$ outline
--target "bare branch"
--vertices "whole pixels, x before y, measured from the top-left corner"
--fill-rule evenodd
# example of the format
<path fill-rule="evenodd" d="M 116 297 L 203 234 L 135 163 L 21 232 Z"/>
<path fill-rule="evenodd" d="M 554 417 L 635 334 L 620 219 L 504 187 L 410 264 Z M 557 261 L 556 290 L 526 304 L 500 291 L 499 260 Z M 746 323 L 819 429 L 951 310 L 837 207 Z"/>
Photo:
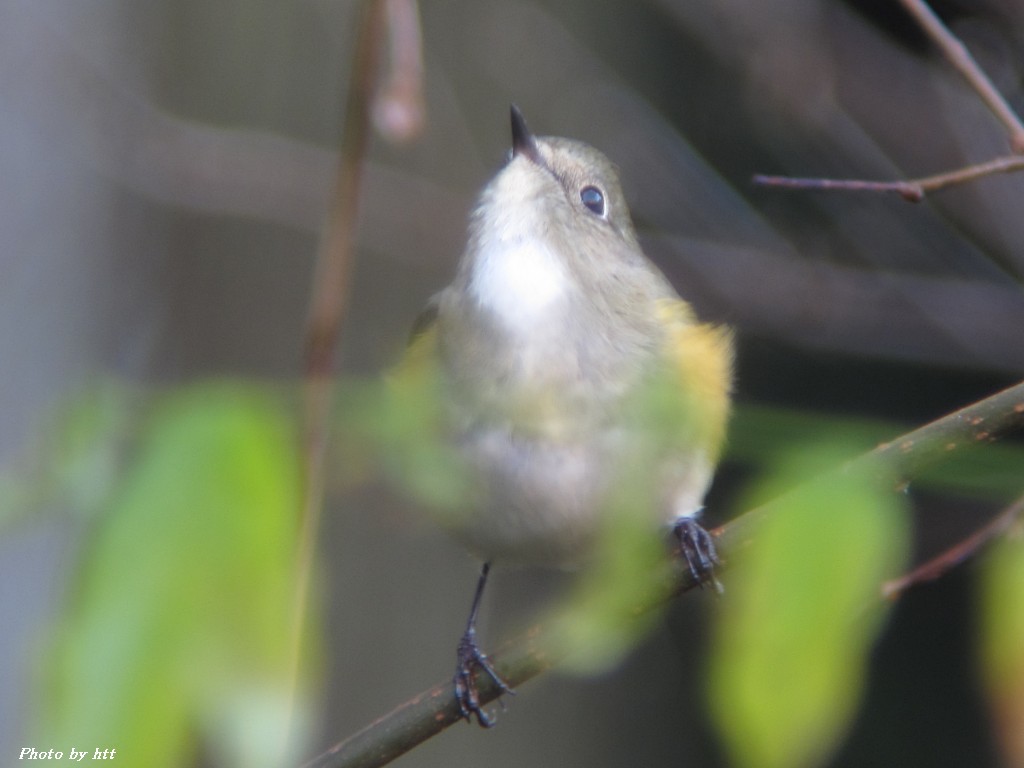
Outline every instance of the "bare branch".
<path fill-rule="evenodd" d="M 991 175 L 1018 171 L 1024 169 L 1024 157 L 1016 155 L 1001 157 L 952 171 L 911 180 L 897 181 L 840 180 L 758 175 L 753 176 L 753 184 L 789 189 L 812 190 L 835 190 L 881 192 L 895 192 L 909 202 L 921 202 L 926 194 L 952 186 L 969 182 Z"/>
<path fill-rule="evenodd" d="M 825 191 L 840 190 L 846 191 L 895 192 L 909 202 L 920 202 L 924 196 L 924 190 L 912 181 L 892 181 L 842 180 L 822 178 L 807 178 L 763 175 L 759 174 L 752 177 L 752 183 L 758 186 L 766 186 L 784 189 L 801 190 L 821 190 Z"/>

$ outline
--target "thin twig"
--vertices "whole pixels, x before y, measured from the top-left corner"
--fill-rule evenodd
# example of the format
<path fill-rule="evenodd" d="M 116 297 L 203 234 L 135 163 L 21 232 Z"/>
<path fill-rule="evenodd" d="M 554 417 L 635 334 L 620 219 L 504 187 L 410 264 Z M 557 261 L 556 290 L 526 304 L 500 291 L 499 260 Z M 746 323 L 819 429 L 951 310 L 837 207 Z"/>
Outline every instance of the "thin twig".
<path fill-rule="evenodd" d="M 757 174 L 752 179 L 752 183 L 758 186 L 766 186 L 783 189 L 832 191 L 836 190 L 862 192 L 895 192 L 909 202 L 920 202 L 924 196 L 924 190 L 915 181 L 880 181 L 790 177 Z"/>
<path fill-rule="evenodd" d="M 879 446 L 838 471 L 863 471 L 882 464 L 891 475 L 907 479 L 965 447 L 989 442 L 1024 425 L 1024 382 Z M 418 695 L 306 764 L 302 768 L 379 768 L 461 719 L 449 682 L 444 682 Z M 552 667 L 559 659 L 552 657 L 551 644 L 545 641 L 545 628 L 537 626 L 508 643 L 490 658 L 502 677 L 515 687 Z M 754 540 L 759 523 L 786 503 L 783 497 L 739 516 L 714 532 L 720 551 L 733 558 Z M 485 674 L 478 678 L 481 702 L 487 704 L 501 693 Z M 680 592 L 698 586 L 686 569 L 680 569 Z"/>
<path fill-rule="evenodd" d="M 943 23 L 923 0 L 899 0 L 905 9 L 911 14 L 926 33 L 939 48 L 950 63 L 957 69 L 1010 134 L 1011 149 L 1016 153 L 1024 153 L 1024 124 L 995 87 L 965 46 Z"/>
<path fill-rule="evenodd" d="M 326 458 L 332 397 L 334 357 L 347 305 L 363 168 L 369 144 L 371 104 L 377 80 L 385 29 L 384 0 L 366 0 L 363 7 L 348 87 L 335 188 L 318 252 L 305 343 L 304 440 L 305 473 L 296 565 L 297 570 L 289 651 L 293 703 L 300 675 L 302 640 L 304 634 L 316 540 L 324 495 Z"/>
<path fill-rule="evenodd" d="M 919 202 L 929 193 L 998 173 L 1014 172 L 1024 169 L 1024 156 L 1014 155 L 998 158 L 952 171 L 911 180 L 895 181 L 840 180 L 758 175 L 753 176 L 753 184 L 787 189 L 864 191 L 877 192 L 894 192 L 910 202 Z"/>
<path fill-rule="evenodd" d="M 1024 495 L 984 526 L 962 541 L 921 565 L 902 577 L 885 582 L 882 587 L 882 596 L 887 599 L 897 599 L 908 589 L 919 584 L 936 580 L 952 569 L 975 555 L 992 541 L 1011 530 L 1024 513 Z"/>

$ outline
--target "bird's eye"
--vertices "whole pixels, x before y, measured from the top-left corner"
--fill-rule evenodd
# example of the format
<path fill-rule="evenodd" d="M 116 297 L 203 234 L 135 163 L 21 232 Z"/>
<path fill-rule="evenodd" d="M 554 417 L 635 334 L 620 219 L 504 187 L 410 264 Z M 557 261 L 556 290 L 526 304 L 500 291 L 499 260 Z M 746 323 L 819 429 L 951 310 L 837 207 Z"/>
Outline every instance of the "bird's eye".
<path fill-rule="evenodd" d="M 597 187 L 591 186 L 587 186 L 582 189 L 580 193 L 581 202 L 592 212 L 600 216 L 604 216 L 605 212 L 605 201 L 603 193 Z"/>

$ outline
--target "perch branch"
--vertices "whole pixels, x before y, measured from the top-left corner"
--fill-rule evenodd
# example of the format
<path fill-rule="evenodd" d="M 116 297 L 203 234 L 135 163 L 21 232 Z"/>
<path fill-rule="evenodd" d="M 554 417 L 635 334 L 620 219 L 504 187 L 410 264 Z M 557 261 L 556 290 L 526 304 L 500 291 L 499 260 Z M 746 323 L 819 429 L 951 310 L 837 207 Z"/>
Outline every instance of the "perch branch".
<path fill-rule="evenodd" d="M 1024 425 L 1024 382 L 879 446 L 851 462 L 845 469 L 868 469 L 881 463 L 898 477 L 908 480 L 923 469 L 968 446 L 987 443 Z M 382 766 L 461 719 L 449 682 L 444 682 L 416 696 L 304 765 L 303 768 L 374 768 Z M 536 626 L 504 645 L 491 658 L 502 677 L 515 687 L 552 667 L 559 660 L 552 657 L 544 626 Z M 714 532 L 721 552 L 732 558 L 754 540 L 759 522 L 786 503 L 781 498 L 739 516 Z M 482 704 L 492 701 L 501 693 L 485 674 L 478 677 Z M 680 569 L 679 591 L 686 591 L 698 585 L 685 569 Z"/>

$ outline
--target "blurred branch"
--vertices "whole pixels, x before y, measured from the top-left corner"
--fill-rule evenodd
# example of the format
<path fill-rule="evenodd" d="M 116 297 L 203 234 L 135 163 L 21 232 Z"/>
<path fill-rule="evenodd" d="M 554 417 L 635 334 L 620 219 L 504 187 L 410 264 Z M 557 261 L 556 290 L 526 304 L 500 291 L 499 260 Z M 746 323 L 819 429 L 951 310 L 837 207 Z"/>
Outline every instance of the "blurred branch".
<path fill-rule="evenodd" d="M 323 503 L 335 355 L 348 300 L 364 161 L 369 147 L 371 102 L 377 83 L 380 57 L 385 28 L 384 0 L 365 0 L 358 29 L 345 109 L 335 189 L 317 258 L 305 343 L 304 442 L 304 485 L 296 566 L 297 572 L 290 640 L 290 664 L 294 689 L 300 677 L 302 640 L 305 630 L 316 540 Z"/>
<path fill-rule="evenodd" d="M 389 44 L 389 66 L 381 92 L 374 106 L 374 124 L 379 132 L 393 142 L 404 143 L 416 138 L 422 131 L 425 118 L 425 106 L 423 96 L 423 68 L 421 30 L 416 0 L 386 0 L 385 5 L 388 16 Z"/>
<path fill-rule="evenodd" d="M 952 171 L 912 180 L 883 182 L 864 180 L 844 180 L 755 175 L 752 180 L 755 185 L 789 189 L 831 191 L 836 190 L 878 192 L 895 192 L 909 202 L 919 202 L 929 193 L 999 173 L 1013 172 L 1024 169 L 1024 158 L 1012 154 Z M 905 9 L 910 13 L 928 36 L 940 49 L 947 59 L 963 76 L 974 91 L 1008 131 L 1012 150 L 1016 153 L 1024 153 L 1024 124 L 995 87 L 964 45 L 938 18 L 924 0 L 899 0 Z"/>
<path fill-rule="evenodd" d="M 927 466 L 934 464 L 969 446 L 992 441 L 1024 425 L 1024 382 L 877 447 L 837 471 L 868 470 L 881 464 L 891 473 L 908 481 Z M 461 719 L 449 682 L 443 682 L 416 696 L 306 764 L 301 768 L 373 768 L 384 765 Z M 559 660 L 552 657 L 543 626 L 536 626 L 507 643 L 491 658 L 502 677 L 512 685 L 517 686 L 551 668 Z M 722 553 L 732 559 L 754 540 L 759 522 L 786 504 L 784 496 L 739 516 L 714 532 Z M 492 701 L 502 693 L 485 674 L 477 678 L 482 704 Z M 698 585 L 686 569 L 680 569 L 678 591 L 688 591 Z"/>
<path fill-rule="evenodd" d="M 1024 513 L 1024 497 L 1023 495 L 987 524 L 965 539 L 900 578 L 891 580 L 882 585 L 882 595 L 887 599 L 896 599 L 913 586 L 938 579 L 949 571 L 977 554 L 992 541 L 1014 529 L 1015 525 Z"/>
<path fill-rule="evenodd" d="M 346 103 L 335 187 L 317 258 L 310 311 L 306 331 L 306 365 L 309 378 L 318 379 L 330 376 L 341 323 L 347 303 L 354 237 L 360 201 L 364 163 L 369 144 L 373 93 L 376 86 L 385 30 L 385 0 L 366 0 L 360 24 Z M 317 418 L 327 413 L 317 411 Z M 307 421 L 308 428 L 314 421 Z"/>

